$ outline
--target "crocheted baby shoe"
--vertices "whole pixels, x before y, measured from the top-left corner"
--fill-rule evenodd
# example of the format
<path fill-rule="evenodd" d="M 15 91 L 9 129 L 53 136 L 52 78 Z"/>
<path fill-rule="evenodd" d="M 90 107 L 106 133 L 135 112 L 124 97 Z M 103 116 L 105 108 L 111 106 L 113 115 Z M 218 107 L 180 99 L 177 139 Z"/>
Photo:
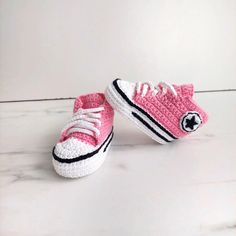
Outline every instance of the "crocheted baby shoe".
<path fill-rule="evenodd" d="M 104 94 L 99 93 L 87 94 L 89 95 L 80 96 L 75 100 L 73 116 L 66 126 L 62 130 L 59 142 L 56 145 L 53 150 L 53 164 L 56 172 L 62 176 L 71 178 L 82 177 L 91 174 L 101 166 L 104 161 L 113 137 L 113 121 L 114 113 L 113 109 L 106 100 Z"/>
<path fill-rule="evenodd" d="M 150 83 L 141 83 L 143 82 L 134 83 L 118 79 L 115 79 L 108 87 L 105 93 L 106 98 L 113 108 L 129 118 L 132 121 L 146 134 L 156 141 L 162 144 L 167 143 L 191 133 L 191 132 L 195 131 L 205 123 L 207 122 L 207 114 L 193 100 L 194 89 L 192 84 L 177 86 L 162 82 L 155 86 Z"/>

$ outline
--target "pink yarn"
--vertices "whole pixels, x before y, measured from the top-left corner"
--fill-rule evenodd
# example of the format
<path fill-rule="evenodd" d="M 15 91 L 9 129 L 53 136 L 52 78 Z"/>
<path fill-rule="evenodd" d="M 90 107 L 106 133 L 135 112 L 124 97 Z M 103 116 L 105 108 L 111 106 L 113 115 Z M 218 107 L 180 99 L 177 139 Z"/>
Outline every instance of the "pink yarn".
<path fill-rule="evenodd" d="M 176 98 L 169 90 L 164 96 L 162 93 L 159 93 L 155 96 L 152 95 L 151 91 L 148 92 L 145 97 L 141 97 L 141 93 L 135 93 L 133 99 L 135 103 L 148 113 L 160 123 L 171 133 L 177 138 L 182 137 L 189 133 L 181 129 L 179 120 L 180 121 L 183 115 L 184 114 L 190 111 L 195 111 L 199 113 L 202 119 L 202 125 L 207 122 L 208 118 L 206 112 L 202 110 L 199 106 L 192 98 L 194 93 L 194 89 L 192 84 L 185 85 L 179 86 L 173 85 L 178 95 Z"/>
<path fill-rule="evenodd" d="M 114 116 L 114 111 L 113 109 L 106 100 L 104 94 L 100 93 L 95 93 L 91 94 L 84 95 L 77 97 L 74 103 L 74 107 L 73 112 L 77 112 L 79 108 L 86 109 L 99 107 L 103 107 L 104 109 L 105 110 L 101 111 L 101 116 L 100 120 L 101 122 L 101 126 L 95 125 L 100 131 L 100 135 L 96 138 L 84 133 L 78 132 L 73 133 L 67 136 L 66 131 L 62 134 L 60 138 L 60 142 L 62 142 L 66 140 L 67 139 L 74 137 L 83 142 L 90 144 L 94 146 L 101 144 L 106 138 L 110 133 L 112 128 Z"/>

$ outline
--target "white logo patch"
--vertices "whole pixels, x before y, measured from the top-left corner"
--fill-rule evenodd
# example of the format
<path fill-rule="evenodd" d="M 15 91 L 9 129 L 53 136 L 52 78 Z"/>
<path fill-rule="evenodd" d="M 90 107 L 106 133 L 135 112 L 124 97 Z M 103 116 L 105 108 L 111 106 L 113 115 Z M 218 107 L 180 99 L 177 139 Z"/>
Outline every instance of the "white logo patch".
<path fill-rule="evenodd" d="M 181 129 L 187 132 L 192 132 L 198 129 L 199 125 L 200 126 L 202 122 L 202 120 L 198 112 L 194 111 L 190 111 L 192 112 L 188 112 L 181 118 L 180 123 Z"/>

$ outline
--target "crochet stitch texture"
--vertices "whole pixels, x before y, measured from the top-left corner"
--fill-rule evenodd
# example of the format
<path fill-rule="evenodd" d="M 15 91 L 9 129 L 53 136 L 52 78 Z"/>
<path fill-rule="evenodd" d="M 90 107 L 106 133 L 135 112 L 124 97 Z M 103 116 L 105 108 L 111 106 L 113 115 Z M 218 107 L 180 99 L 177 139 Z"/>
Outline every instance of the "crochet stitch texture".
<path fill-rule="evenodd" d="M 192 84 L 176 86 L 161 82 L 156 86 L 146 82 L 142 83 L 134 83 L 118 79 L 116 79 L 107 87 L 105 94 L 106 98 L 113 108 L 122 114 L 126 116 L 132 121 L 144 132 L 159 143 L 164 144 L 185 136 L 192 132 L 193 132 L 207 122 L 208 118 L 207 114 L 193 99 L 194 89 Z"/>
<path fill-rule="evenodd" d="M 94 93 L 80 96 L 76 99 L 74 104 L 73 115 L 70 121 L 64 128 L 61 134 L 59 142 L 56 145 L 53 150 L 53 164 L 56 172 L 60 175 L 71 178 L 81 177 L 92 173 L 100 167 L 104 161 L 112 140 L 113 134 L 113 123 L 114 113 L 113 109 L 106 100 L 104 94 L 100 93 Z"/>

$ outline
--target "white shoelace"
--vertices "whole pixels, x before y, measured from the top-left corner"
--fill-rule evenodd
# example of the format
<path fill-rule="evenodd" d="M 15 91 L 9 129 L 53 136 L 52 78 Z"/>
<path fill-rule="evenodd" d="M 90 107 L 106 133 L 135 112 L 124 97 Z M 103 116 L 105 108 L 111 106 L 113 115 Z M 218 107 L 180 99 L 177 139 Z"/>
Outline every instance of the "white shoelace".
<path fill-rule="evenodd" d="M 174 87 L 170 84 L 166 82 L 161 82 L 157 85 L 154 86 L 151 82 L 147 82 L 143 83 L 142 82 L 138 82 L 136 85 L 136 90 L 138 94 L 139 92 L 140 94 L 141 90 L 143 84 L 143 87 L 141 95 L 143 98 L 147 93 L 150 88 L 151 93 L 152 91 L 153 96 L 154 96 L 158 95 L 156 94 L 161 91 L 163 95 L 166 94 L 168 89 L 171 91 L 174 96 L 177 96 L 177 93 Z"/>
<path fill-rule="evenodd" d="M 98 108 L 84 109 L 78 109 L 78 111 L 74 113 L 71 119 L 65 127 L 63 128 L 62 133 L 66 131 L 66 135 L 68 135 L 72 133 L 79 132 L 84 133 L 90 135 L 94 137 L 98 137 L 100 135 L 100 131 L 99 130 L 95 125 L 96 124 L 99 126 L 101 126 L 101 122 L 100 117 L 101 119 L 101 114 L 100 112 L 104 110 L 104 107 L 96 107 Z"/>

